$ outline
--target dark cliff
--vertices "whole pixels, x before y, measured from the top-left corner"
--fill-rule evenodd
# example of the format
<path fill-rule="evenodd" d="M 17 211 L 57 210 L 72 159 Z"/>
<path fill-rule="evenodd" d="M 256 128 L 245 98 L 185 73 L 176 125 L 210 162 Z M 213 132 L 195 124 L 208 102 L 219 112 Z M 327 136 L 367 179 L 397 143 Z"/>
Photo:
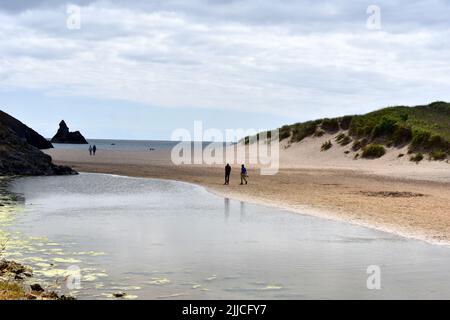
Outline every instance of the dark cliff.
<path fill-rule="evenodd" d="M 6 126 L 14 132 L 19 138 L 23 139 L 28 143 L 33 146 L 39 149 L 49 149 L 54 147 L 49 141 L 33 130 L 18 120 L 6 113 L 0 110 L 0 125 Z"/>
<path fill-rule="evenodd" d="M 27 141 L 27 139 L 17 133 L 16 132 L 17 126 L 15 121 L 9 122 L 0 122 L 0 175 L 22 175 L 26 176 L 43 175 L 62 175 L 75 174 L 77 173 L 70 168 L 65 166 L 59 166 L 52 163 L 52 158 L 41 151 L 36 147 Z M 13 123 L 12 127 L 10 127 L 5 123 Z M 15 120 L 15 119 L 7 115 L 9 117 Z"/>

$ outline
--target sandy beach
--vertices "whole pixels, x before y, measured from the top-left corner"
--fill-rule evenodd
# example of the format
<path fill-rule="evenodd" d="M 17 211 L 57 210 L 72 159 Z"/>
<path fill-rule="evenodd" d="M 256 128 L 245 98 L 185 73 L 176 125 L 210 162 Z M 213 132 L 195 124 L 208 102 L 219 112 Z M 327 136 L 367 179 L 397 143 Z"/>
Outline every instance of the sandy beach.
<path fill-rule="evenodd" d="M 54 149 L 46 151 L 56 163 L 71 166 L 80 172 L 104 173 L 138 177 L 158 178 L 189 182 L 204 186 L 211 192 L 228 198 L 273 206 L 304 214 L 309 214 L 348 222 L 434 243 L 450 245 L 450 168 L 448 163 L 425 161 L 417 165 L 405 159 L 398 159 L 397 154 L 403 150 L 390 150 L 383 159 L 354 161 L 340 149 L 336 149 L 334 155 L 320 153 L 316 148 L 327 136 L 291 146 L 281 152 L 279 173 L 272 176 L 262 176 L 256 168 L 249 167 L 250 185 L 240 186 L 239 171 L 238 167 L 234 166 L 229 187 L 223 185 L 223 168 L 218 166 L 184 165 L 179 166 L 173 165 L 170 159 L 170 151 L 101 151 L 93 158 L 86 151 Z"/>

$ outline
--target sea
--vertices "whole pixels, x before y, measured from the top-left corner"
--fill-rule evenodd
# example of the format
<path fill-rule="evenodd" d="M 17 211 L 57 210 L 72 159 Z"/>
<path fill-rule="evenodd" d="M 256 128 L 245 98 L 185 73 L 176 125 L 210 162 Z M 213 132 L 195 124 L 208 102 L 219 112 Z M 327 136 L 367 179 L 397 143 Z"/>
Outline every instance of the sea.
<path fill-rule="evenodd" d="M 180 143 L 180 141 L 158 140 L 128 140 L 106 139 L 87 139 L 89 145 L 82 144 L 61 144 L 53 143 L 54 148 L 59 149 L 76 149 L 81 150 L 88 149 L 90 145 L 96 146 L 98 150 L 109 150 L 132 151 L 143 151 L 166 150 L 170 150 L 175 146 Z M 201 143 L 203 148 L 215 142 L 210 142 L 205 141 Z M 227 145 L 224 142 L 223 145 Z M 217 142 L 215 143 L 222 144 Z"/>

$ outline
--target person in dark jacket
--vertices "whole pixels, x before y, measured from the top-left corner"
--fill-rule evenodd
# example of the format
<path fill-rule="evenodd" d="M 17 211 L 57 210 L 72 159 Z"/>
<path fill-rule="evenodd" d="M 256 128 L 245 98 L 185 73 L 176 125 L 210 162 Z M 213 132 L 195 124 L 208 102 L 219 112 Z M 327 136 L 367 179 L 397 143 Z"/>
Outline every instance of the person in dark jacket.
<path fill-rule="evenodd" d="M 231 169 L 232 169 L 230 165 L 228 163 L 225 167 L 225 181 L 224 185 L 229 185 L 230 177 L 231 173 Z"/>

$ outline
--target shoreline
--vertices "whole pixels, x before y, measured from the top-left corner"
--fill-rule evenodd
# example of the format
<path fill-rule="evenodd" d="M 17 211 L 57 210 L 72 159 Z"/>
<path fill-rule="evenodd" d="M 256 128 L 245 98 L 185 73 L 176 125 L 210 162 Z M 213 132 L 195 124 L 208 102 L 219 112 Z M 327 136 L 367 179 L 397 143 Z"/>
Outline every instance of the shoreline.
<path fill-rule="evenodd" d="M 353 220 L 339 218 L 335 212 L 316 209 L 310 206 L 305 206 L 302 208 L 295 208 L 289 205 L 282 205 L 268 201 L 251 197 L 230 196 L 223 191 L 208 188 L 207 186 L 186 181 L 173 179 L 164 179 L 151 177 L 137 176 L 133 176 L 96 172 L 80 172 L 80 174 L 94 174 L 107 175 L 126 178 L 137 179 L 150 179 L 155 180 L 170 181 L 187 184 L 202 188 L 207 192 L 221 198 L 228 198 L 232 200 L 245 202 L 250 204 L 259 205 L 286 211 L 293 214 L 299 214 L 339 222 L 345 223 L 370 229 L 391 234 L 410 240 L 422 241 L 431 245 L 450 247 L 450 241 L 437 241 L 428 238 L 426 234 L 416 234 L 406 233 L 394 228 L 391 229 L 361 221 L 351 221 Z"/>
<path fill-rule="evenodd" d="M 250 180 L 248 186 L 239 186 L 239 178 L 235 167 L 232 173 L 230 186 L 223 186 L 223 168 L 217 166 L 173 165 L 167 155 L 162 152 L 140 152 L 102 151 L 96 157 L 91 157 L 81 150 L 60 150 L 54 149 L 48 152 L 58 164 L 68 165 L 81 172 L 113 174 L 122 176 L 163 179 L 191 183 L 201 186 L 215 195 L 281 209 L 297 213 L 310 215 L 361 226 L 398 235 L 402 237 L 424 241 L 431 244 L 450 246 L 450 185 L 447 181 L 450 174 L 441 168 L 433 173 L 428 166 L 411 167 L 414 179 L 411 179 L 411 172 L 404 174 L 408 168 L 401 167 L 396 176 L 389 173 L 397 168 L 393 166 L 388 167 L 389 171 L 385 175 L 369 161 L 363 171 L 360 167 L 351 170 L 344 168 L 311 168 L 321 163 L 312 163 L 308 168 L 296 168 L 282 167 L 276 176 L 260 176 L 256 168 L 249 168 Z M 440 173 L 440 179 L 435 180 L 436 172 Z"/>
<path fill-rule="evenodd" d="M 431 239 L 425 234 L 414 234 L 401 231 L 400 229 L 390 228 L 369 223 L 362 221 L 358 221 L 342 218 L 340 218 L 336 212 L 315 209 L 314 207 L 304 206 L 304 208 L 297 208 L 287 205 L 281 205 L 259 199 L 248 198 L 244 197 L 240 198 L 236 197 L 232 197 L 233 200 L 246 202 L 249 203 L 283 210 L 295 214 L 307 215 L 310 216 L 333 221 L 345 223 L 370 229 L 391 234 L 410 240 L 422 241 L 431 245 L 450 247 L 450 240 L 442 240 L 440 241 Z M 207 191 L 221 197 L 226 197 L 226 195 L 206 188 Z"/>

